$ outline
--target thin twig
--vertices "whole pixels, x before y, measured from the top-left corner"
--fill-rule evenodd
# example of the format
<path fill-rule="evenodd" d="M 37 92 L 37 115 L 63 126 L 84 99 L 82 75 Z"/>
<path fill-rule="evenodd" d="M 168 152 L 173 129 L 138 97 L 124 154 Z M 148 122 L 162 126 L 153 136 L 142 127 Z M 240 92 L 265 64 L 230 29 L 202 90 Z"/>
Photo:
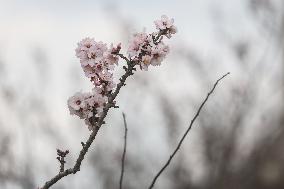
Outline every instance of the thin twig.
<path fill-rule="evenodd" d="M 60 171 L 58 172 L 64 172 L 64 166 L 66 162 L 65 159 L 66 156 L 69 152 L 69 150 L 63 151 L 59 149 L 57 149 L 57 155 L 58 155 L 56 159 L 60 162 Z"/>
<path fill-rule="evenodd" d="M 121 170 L 120 183 L 120 187 L 118 188 L 122 189 L 123 179 L 124 172 L 125 162 L 126 151 L 127 145 L 127 130 L 128 132 L 127 126 L 126 117 L 124 113 L 122 113 L 124 122 L 124 146 L 121 162 L 122 162 L 121 165 Z"/>
<path fill-rule="evenodd" d="M 171 162 L 173 158 L 176 154 L 180 148 L 184 140 L 188 133 L 191 129 L 193 124 L 198 116 L 199 116 L 200 112 L 207 101 L 210 95 L 212 94 L 216 87 L 219 81 L 226 77 L 226 76 L 230 74 L 230 72 L 228 72 L 216 81 L 213 87 L 209 92 L 204 100 L 198 109 L 198 110 L 193 118 L 190 123 L 190 124 L 182 137 L 179 142 L 177 146 L 166 163 L 165 164 L 156 175 L 152 181 L 151 184 L 148 189 L 152 189 L 154 186 L 154 185 L 158 178 L 163 172 Z"/>

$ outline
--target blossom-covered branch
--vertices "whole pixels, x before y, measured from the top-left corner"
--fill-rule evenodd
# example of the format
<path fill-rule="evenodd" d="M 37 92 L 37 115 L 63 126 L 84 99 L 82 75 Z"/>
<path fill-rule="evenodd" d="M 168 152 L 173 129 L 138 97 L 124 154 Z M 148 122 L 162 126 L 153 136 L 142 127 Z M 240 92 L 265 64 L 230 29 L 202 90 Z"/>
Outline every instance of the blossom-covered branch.
<path fill-rule="evenodd" d="M 163 41 L 163 35 L 171 39 L 171 35 L 176 33 L 178 29 L 173 25 L 174 21 L 166 16 L 162 16 L 161 19 L 154 22 L 158 31 L 147 35 L 145 31 L 133 34 L 127 51 L 128 57 L 120 53 L 121 48 L 121 44 L 114 46 L 112 43 L 108 49 L 106 44 L 100 41 L 98 42 L 91 38 L 86 38 L 79 42 L 76 51 L 76 55 L 80 60 L 81 65 L 86 77 L 88 77 L 94 86 L 91 92 L 81 93 L 83 92 L 78 92 L 73 96 L 68 99 L 68 105 L 71 115 L 76 115 L 81 119 L 83 119 L 91 132 L 91 133 L 88 139 L 84 144 L 82 141 L 82 148 L 76 161 L 74 167 L 63 171 L 62 170 L 54 177 L 45 183 L 42 189 L 46 189 L 49 188 L 64 177 L 70 174 L 74 174 L 80 170 L 81 164 L 89 148 L 93 142 L 102 124 L 105 124 L 104 120 L 110 108 L 117 108 L 115 100 L 121 89 L 125 84 L 127 78 L 135 73 L 137 65 L 142 70 L 148 70 L 148 66 L 159 66 L 169 52 L 169 48 Z M 123 67 L 125 72 L 121 77 L 118 84 L 115 84 L 113 76 L 115 68 L 118 64 L 119 58 L 125 60 L 127 64 Z"/>

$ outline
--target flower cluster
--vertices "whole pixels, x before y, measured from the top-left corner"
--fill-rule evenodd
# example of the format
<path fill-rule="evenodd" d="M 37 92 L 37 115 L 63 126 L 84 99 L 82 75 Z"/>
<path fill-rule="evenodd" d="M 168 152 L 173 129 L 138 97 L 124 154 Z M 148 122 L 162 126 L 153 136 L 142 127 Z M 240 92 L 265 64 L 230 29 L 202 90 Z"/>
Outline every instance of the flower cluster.
<path fill-rule="evenodd" d="M 107 102 L 107 97 L 103 95 L 96 90 L 96 88 L 94 88 L 92 92 L 93 93 L 83 93 L 79 92 L 75 93 L 75 95 L 70 97 L 68 100 L 68 106 L 71 115 L 76 115 L 82 119 L 84 119 L 90 130 L 92 129 L 92 120 L 94 115 L 100 116 L 103 111 L 104 106 Z"/>
<path fill-rule="evenodd" d="M 171 38 L 171 35 L 176 33 L 177 32 L 177 28 L 173 25 L 174 21 L 174 19 L 169 19 L 166 15 L 162 15 L 161 18 L 161 20 L 158 20 L 154 21 L 155 25 L 156 25 L 156 29 L 157 29 L 164 35 L 168 38 Z"/>
<path fill-rule="evenodd" d="M 94 85 L 102 90 L 102 92 L 107 92 L 112 90 L 115 86 L 112 75 L 113 75 L 112 71 L 114 70 L 114 66 L 118 64 L 118 57 L 114 54 L 119 52 L 121 48 L 120 43 L 117 47 L 113 47 L 113 45 L 108 49 L 106 44 L 102 42 L 97 42 L 92 38 L 86 38 L 79 42 L 76 51 L 76 55 L 80 60 L 81 66 L 84 72 L 86 77 L 90 78 Z"/>
<path fill-rule="evenodd" d="M 171 38 L 171 35 L 176 33 L 177 31 L 176 27 L 173 25 L 174 21 L 173 19 L 168 19 L 168 17 L 164 15 L 161 18 L 161 20 L 157 20 L 154 22 L 158 31 L 158 32 L 150 34 L 145 33 L 147 32 L 142 32 L 133 34 L 128 50 L 128 54 L 131 59 L 135 61 L 139 64 L 141 69 L 146 70 L 148 70 L 149 65 L 156 66 L 157 66 L 161 64 L 161 63 L 169 52 L 169 47 L 162 42 L 163 38 L 163 35 L 167 37 L 167 38 Z"/>
<path fill-rule="evenodd" d="M 108 45 L 100 41 L 98 42 L 91 38 L 86 38 L 80 41 L 76 50 L 76 55 L 80 60 L 81 66 L 85 74 L 90 80 L 93 83 L 94 87 L 91 93 L 84 93 L 78 92 L 73 96 L 68 99 L 68 106 L 71 114 L 74 114 L 83 119 L 92 131 L 92 127 L 101 115 L 102 114 L 110 96 L 112 95 L 112 92 L 116 85 L 113 78 L 113 74 L 115 66 L 118 65 L 119 58 L 126 60 L 128 65 L 139 65 L 142 70 L 147 70 L 150 65 L 155 66 L 160 65 L 163 60 L 169 52 L 169 47 L 163 43 L 163 36 L 170 38 L 172 34 L 176 34 L 177 30 L 173 24 L 174 20 L 163 15 L 160 20 L 154 22 L 158 31 L 154 33 L 150 34 L 143 32 L 133 34 L 128 49 L 128 59 L 120 53 L 121 43 L 114 47 L 112 43 L 108 49 Z"/>

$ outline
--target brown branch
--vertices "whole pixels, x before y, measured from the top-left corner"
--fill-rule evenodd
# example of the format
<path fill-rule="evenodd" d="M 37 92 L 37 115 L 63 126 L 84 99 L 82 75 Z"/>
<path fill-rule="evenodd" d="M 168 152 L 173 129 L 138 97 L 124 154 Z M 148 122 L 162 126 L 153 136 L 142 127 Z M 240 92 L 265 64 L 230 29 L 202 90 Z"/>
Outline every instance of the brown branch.
<path fill-rule="evenodd" d="M 125 162 L 126 151 L 127 145 L 127 130 L 128 132 L 127 126 L 126 117 L 124 113 L 122 113 L 124 122 L 124 146 L 121 162 L 122 162 L 121 165 L 121 170 L 120 183 L 120 187 L 118 188 L 122 189 L 123 179 L 124 172 Z"/>
<path fill-rule="evenodd" d="M 127 63 L 131 61 L 130 60 L 122 54 L 118 53 L 115 53 L 115 55 L 117 55 L 121 58 L 125 60 Z"/>
<path fill-rule="evenodd" d="M 60 171 L 58 172 L 64 172 L 64 166 L 66 162 L 65 159 L 66 156 L 69 152 L 69 150 L 63 151 L 59 149 L 57 149 L 57 156 L 58 154 L 57 159 L 59 161 L 60 165 Z"/>
<path fill-rule="evenodd" d="M 84 158 L 95 138 L 102 124 L 104 124 L 104 120 L 110 108 L 114 107 L 115 101 L 114 101 L 116 97 L 120 91 L 121 87 L 125 85 L 126 79 L 130 76 L 134 74 L 133 71 L 135 70 L 134 66 L 136 65 L 135 62 L 129 61 L 127 61 L 127 67 L 125 70 L 125 74 L 121 76 L 122 77 L 118 80 L 120 81 L 117 85 L 116 89 L 115 90 L 109 97 L 108 102 L 105 106 L 103 110 L 102 114 L 99 119 L 95 124 L 93 130 L 86 143 L 81 143 L 85 145 L 83 145 L 75 164 L 73 168 L 70 168 L 62 172 L 60 172 L 55 176 L 44 184 L 44 186 L 40 189 L 47 189 L 49 188 L 61 179 L 66 176 L 70 174 L 74 174 L 79 171 L 80 171 L 81 164 Z"/>
<path fill-rule="evenodd" d="M 151 184 L 148 189 L 152 189 L 154 186 L 154 185 L 158 178 L 163 172 L 171 162 L 173 158 L 176 154 L 180 148 L 184 140 L 188 133 L 191 129 L 193 124 L 198 116 L 199 116 L 200 112 L 207 101 L 210 95 L 212 94 L 216 87 L 219 81 L 226 77 L 226 76 L 230 74 L 230 72 L 228 72 L 216 81 L 213 87 L 209 92 L 204 100 L 198 109 L 198 110 L 193 118 L 190 123 L 190 124 L 180 140 L 177 146 L 174 151 L 170 156 L 170 157 L 163 167 L 160 170 L 156 175 L 152 181 Z"/>

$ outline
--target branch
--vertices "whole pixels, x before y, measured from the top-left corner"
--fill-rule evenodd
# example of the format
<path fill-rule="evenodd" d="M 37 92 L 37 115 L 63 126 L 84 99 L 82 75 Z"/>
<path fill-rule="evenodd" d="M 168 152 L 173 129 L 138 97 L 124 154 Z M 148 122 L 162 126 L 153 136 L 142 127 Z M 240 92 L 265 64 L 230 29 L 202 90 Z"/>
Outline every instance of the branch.
<path fill-rule="evenodd" d="M 117 55 L 121 58 L 125 60 L 127 63 L 131 61 L 130 60 L 122 54 L 118 53 L 114 54 Z"/>
<path fill-rule="evenodd" d="M 161 169 L 154 178 L 151 183 L 151 184 L 148 189 L 152 189 L 154 186 L 154 185 L 158 178 L 163 172 L 171 162 L 173 158 L 176 154 L 180 148 L 184 140 L 188 133 L 191 129 L 193 124 L 198 116 L 199 116 L 200 112 L 207 101 L 209 97 L 213 92 L 218 84 L 218 82 L 224 78 L 231 73 L 229 72 L 228 72 L 216 81 L 212 89 L 211 89 L 202 103 L 199 108 L 195 115 L 191 121 L 189 126 L 180 140 L 177 146 L 174 151 L 170 156 L 170 157 L 163 167 Z"/>
<path fill-rule="evenodd" d="M 57 156 L 58 154 L 57 159 L 60 163 L 60 171 L 58 172 L 64 172 L 64 164 L 66 163 L 65 158 L 66 156 L 69 152 L 69 150 L 63 151 L 59 149 L 57 149 Z"/>
<path fill-rule="evenodd" d="M 95 138 L 102 124 L 104 124 L 104 120 L 110 108 L 114 107 L 115 101 L 114 101 L 116 97 L 120 91 L 121 87 L 125 85 L 126 79 L 130 76 L 134 74 L 133 71 L 135 70 L 134 66 L 136 65 L 135 62 L 129 61 L 128 63 L 127 61 L 127 66 L 124 73 L 119 80 L 120 81 L 117 85 L 116 89 L 115 90 L 109 97 L 108 102 L 105 106 L 103 110 L 102 114 L 98 120 L 95 124 L 93 128 L 93 130 L 86 143 L 81 143 L 85 145 L 83 145 L 75 164 L 73 168 L 70 168 L 62 172 L 60 172 L 55 176 L 44 184 L 44 186 L 40 189 L 47 189 L 49 188 L 61 179 L 66 176 L 70 174 L 75 174 L 79 171 L 80 171 L 81 164 L 84 159 L 84 158 Z"/>
<path fill-rule="evenodd" d="M 124 132 L 125 130 L 124 135 L 125 133 L 124 138 L 124 148 L 121 161 L 122 162 L 121 166 L 121 170 L 120 183 L 120 189 L 122 189 L 123 178 L 124 172 L 125 163 L 125 159 L 127 144 L 127 133 L 128 129 L 127 128 L 126 117 L 124 113 L 123 112 L 124 128 Z"/>
<path fill-rule="evenodd" d="M 60 172 L 54 177 L 45 183 L 43 187 L 40 189 L 47 189 L 51 187 L 53 185 L 58 181 L 64 177 L 70 174 L 74 174 L 79 171 L 80 171 L 80 167 L 82 160 L 83 162 L 84 157 L 93 141 L 94 140 L 99 129 L 99 127 L 96 127 L 92 132 L 87 141 L 81 150 L 79 155 L 73 168 L 68 169 L 62 172 Z"/>

